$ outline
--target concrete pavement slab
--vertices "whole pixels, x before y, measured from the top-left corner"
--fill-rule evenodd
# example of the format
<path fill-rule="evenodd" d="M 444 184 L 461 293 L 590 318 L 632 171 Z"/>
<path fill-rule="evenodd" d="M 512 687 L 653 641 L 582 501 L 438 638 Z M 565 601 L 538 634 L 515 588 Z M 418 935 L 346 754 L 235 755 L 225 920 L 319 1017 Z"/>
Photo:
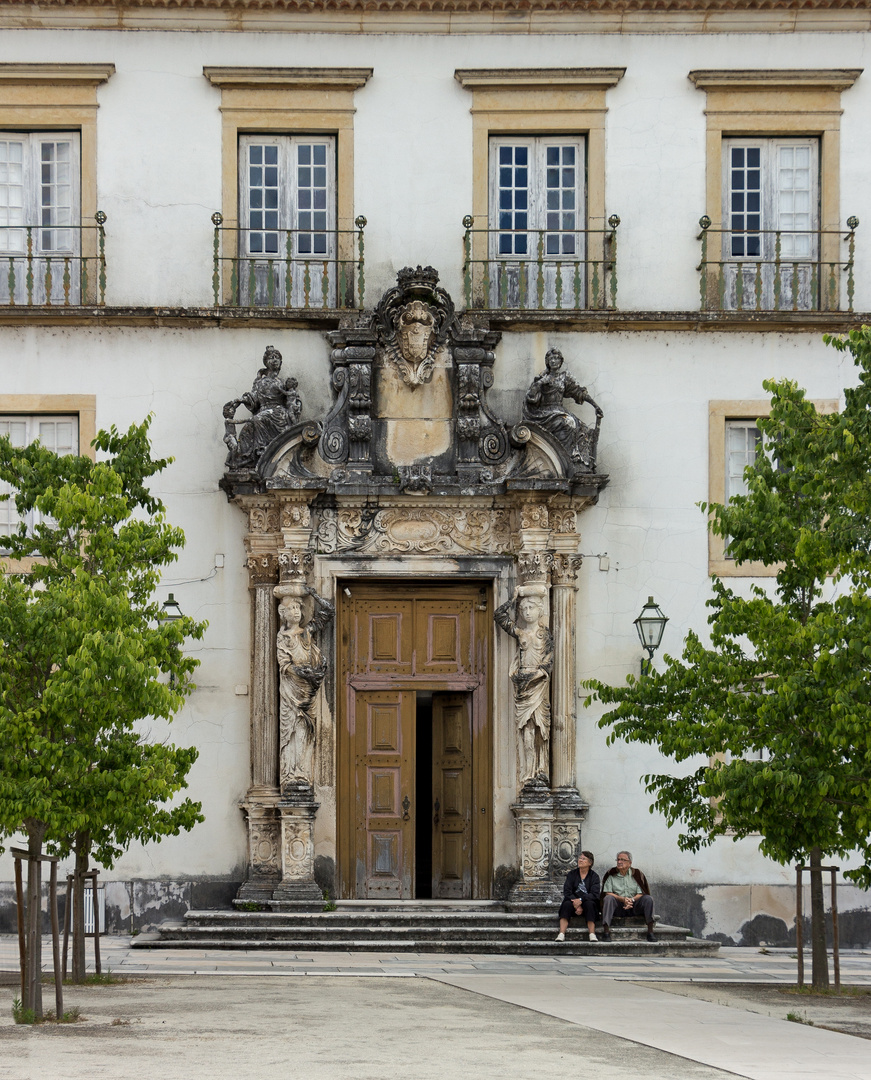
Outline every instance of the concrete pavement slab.
<path fill-rule="evenodd" d="M 462 976 L 454 974 L 437 978 L 441 982 L 533 1010 L 742 1076 L 755 1080 L 795 1080 L 825 1076 L 827 1080 L 869 1080 L 871 1076 L 871 1048 L 868 1041 L 848 1035 L 795 1024 L 701 1000 L 677 999 L 664 991 L 615 980 L 554 976 Z"/>

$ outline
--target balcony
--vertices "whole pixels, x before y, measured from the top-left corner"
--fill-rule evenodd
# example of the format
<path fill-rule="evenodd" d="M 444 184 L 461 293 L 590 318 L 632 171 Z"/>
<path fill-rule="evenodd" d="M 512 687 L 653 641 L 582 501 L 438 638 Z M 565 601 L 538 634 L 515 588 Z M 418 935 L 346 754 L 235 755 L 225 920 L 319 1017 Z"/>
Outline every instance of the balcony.
<path fill-rule="evenodd" d="M 612 311 L 617 309 L 617 229 L 621 220 L 616 214 L 608 218 L 608 228 L 567 230 L 547 229 L 512 230 L 475 227 L 473 216 L 465 217 L 463 273 L 464 298 L 467 309 L 498 311 Z"/>
<path fill-rule="evenodd" d="M 704 216 L 700 219 L 701 256 L 699 265 L 701 310 L 749 312 L 853 311 L 855 235 L 859 222 L 857 217 L 847 218 L 847 230 L 743 230 L 713 229 L 710 217 Z"/>
<path fill-rule="evenodd" d="M 290 311 L 323 311 L 361 308 L 364 294 L 364 242 L 365 216 L 355 218 L 355 228 L 316 232 L 297 229 L 254 230 L 223 226 L 223 216 L 216 212 L 211 219 L 214 225 L 212 286 L 214 307 L 282 309 Z"/>
<path fill-rule="evenodd" d="M 105 306 L 106 279 L 105 230 L 106 215 L 100 211 L 95 216 L 95 225 L 19 224 L 0 226 L 0 305 L 11 307 L 43 308 L 87 306 Z"/>

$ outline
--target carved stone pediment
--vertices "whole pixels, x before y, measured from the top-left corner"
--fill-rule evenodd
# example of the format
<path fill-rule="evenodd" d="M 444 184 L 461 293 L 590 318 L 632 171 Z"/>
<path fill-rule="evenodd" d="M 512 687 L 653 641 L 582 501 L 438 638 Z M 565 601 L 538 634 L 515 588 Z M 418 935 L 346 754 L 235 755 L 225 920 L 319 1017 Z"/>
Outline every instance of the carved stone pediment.
<path fill-rule="evenodd" d="M 332 406 L 322 422 L 300 420 L 295 379 L 279 383 L 276 375 L 261 372 L 250 395 L 253 420 L 245 422 L 246 446 L 257 436 L 256 453 L 233 452 L 221 485 L 230 498 L 267 492 L 300 491 L 385 500 L 398 493 L 416 498 L 496 496 L 521 491 L 542 491 L 594 500 L 609 478 L 596 470 L 595 455 L 602 410 L 553 360 L 525 394 L 523 416 L 505 420 L 494 413 L 486 397 L 494 382 L 495 350 L 501 336 L 467 317 L 458 318 L 449 294 L 438 286 L 438 274 L 432 267 L 405 268 L 372 311 L 328 335 Z M 260 397 L 266 399 L 272 390 L 283 426 L 257 420 Z M 596 427 L 591 427 L 563 405 L 564 397 L 596 410 Z M 226 420 L 231 449 L 235 419 Z M 355 549 L 364 541 L 354 532 Z"/>

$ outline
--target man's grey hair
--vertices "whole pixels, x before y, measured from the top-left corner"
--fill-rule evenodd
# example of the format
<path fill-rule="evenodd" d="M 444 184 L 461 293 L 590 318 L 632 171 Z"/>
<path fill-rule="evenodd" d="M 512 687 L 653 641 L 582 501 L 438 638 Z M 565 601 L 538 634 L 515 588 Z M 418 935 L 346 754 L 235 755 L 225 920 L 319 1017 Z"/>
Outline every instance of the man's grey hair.
<path fill-rule="evenodd" d="M 626 856 L 631 864 L 633 860 L 631 852 L 625 850 L 617 851 L 617 855 L 618 859 L 621 854 Z"/>

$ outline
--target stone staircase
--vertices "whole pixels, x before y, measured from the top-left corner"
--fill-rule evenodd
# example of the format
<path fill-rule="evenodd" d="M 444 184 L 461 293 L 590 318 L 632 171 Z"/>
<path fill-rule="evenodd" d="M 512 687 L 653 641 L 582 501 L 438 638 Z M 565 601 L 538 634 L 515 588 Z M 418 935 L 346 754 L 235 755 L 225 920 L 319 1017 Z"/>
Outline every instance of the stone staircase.
<path fill-rule="evenodd" d="M 551 910 L 492 902 L 421 901 L 403 902 L 338 901 L 335 912 L 292 910 L 290 904 L 279 905 L 285 910 L 189 911 L 181 924 L 162 924 L 155 933 L 141 934 L 131 940 L 134 948 L 285 950 L 304 954 L 323 951 L 360 952 L 602 956 L 655 956 L 698 957 L 711 955 L 719 949 L 718 942 L 692 938 L 690 929 L 657 924 L 655 944 L 646 942 L 646 926 L 641 919 L 618 921 L 612 927 L 612 943 L 590 942 L 583 921 L 574 920 L 563 943 L 556 942 L 557 925 L 556 906 Z"/>

